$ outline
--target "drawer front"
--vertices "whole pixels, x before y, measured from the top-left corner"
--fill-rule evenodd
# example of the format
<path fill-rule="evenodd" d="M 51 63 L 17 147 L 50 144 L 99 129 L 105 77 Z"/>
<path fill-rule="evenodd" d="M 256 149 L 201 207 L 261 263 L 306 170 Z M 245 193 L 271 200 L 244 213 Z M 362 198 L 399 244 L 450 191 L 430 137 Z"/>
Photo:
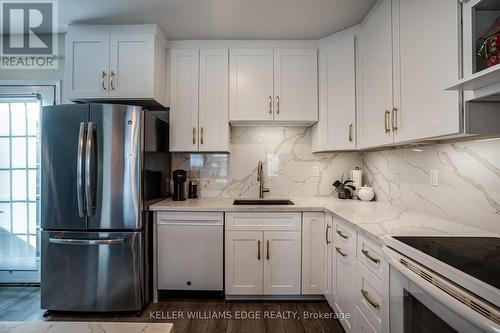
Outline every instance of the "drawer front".
<path fill-rule="evenodd" d="M 350 252 L 350 253 L 355 254 L 356 252 L 356 232 L 352 229 L 346 226 L 342 219 L 336 216 L 334 220 L 335 224 L 334 230 L 335 244 L 340 245 Z"/>
<path fill-rule="evenodd" d="M 355 319 L 356 324 L 355 325 L 356 329 L 356 333 L 377 333 L 377 332 L 371 325 L 359 309 L 360 308 L 356 308 L 356 321 Z"/>
<path fill-rule="evenodd" d="M 186 223 L 199 223 L 208 222 L 206 223 L 214 222 L 222 224 L 223 218 L 223 212 L 157 212 L 157 224 L 167 224 L 183 222 Z"/>
<path fill-rule="evenodd" d="M 300 231 L 301 227 L 302 213 L 272 213 L 264 212 L 241 213 L 226 213 L 226 230 L 275 230 Z"/>
<path fill-rule="evenodd" d="M 382 248 L 378 245 L 360 234 L 358 234 L 357 247 L 357 257 L 359 261 L 363 264 L 372 272 L 379 278 L 382 279 L 384 271 L 387 267 L 384 262 Z"/>
<path fill-rule="evenodd" d="M 382 332 L 382 320 L 384 311 L 383 292 L 383 286 L 382 281 L 362 264 L 358 262 L 356 298 L 356 305 L 373 328 L 378 332 Z"/>

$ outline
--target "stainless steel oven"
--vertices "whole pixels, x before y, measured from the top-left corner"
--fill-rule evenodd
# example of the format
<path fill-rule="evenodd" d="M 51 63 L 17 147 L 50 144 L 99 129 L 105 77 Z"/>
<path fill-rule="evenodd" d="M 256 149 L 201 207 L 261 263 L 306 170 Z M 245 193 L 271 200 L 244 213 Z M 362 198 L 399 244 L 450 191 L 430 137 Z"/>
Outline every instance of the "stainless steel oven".
<path fill-rule="evenodd" d="M 404 333 L 437 332 L 441 333 L 456 332 L 463 333 L 500 332 L 500 315 L 497 307 L 456 284 L 439 274 L 404 255 L 388 247 L 384 247 L 384 252 L 390 264 L 390 333 Z"/>

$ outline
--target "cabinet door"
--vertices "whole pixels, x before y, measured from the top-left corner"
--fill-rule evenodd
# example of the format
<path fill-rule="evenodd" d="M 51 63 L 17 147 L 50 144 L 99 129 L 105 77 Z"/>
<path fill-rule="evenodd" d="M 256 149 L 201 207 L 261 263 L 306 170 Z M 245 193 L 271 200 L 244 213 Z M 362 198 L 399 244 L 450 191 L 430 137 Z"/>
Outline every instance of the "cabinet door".
<path fill-rule="evenodd" d="M 325 261 L 324 268 L 325 266 L 326 272 L 324 294 L 327 301 L 331 308 L 334 308 L 334 285 L 335 269 L 333 257 L 333 217 L 330 215 L 325 215 L 325 232 L 327 236 L 327 241 Z"/>
<path fill-rule="evenodd" d="M 263 288 L 262 277 L 263 279 L 263 262 L 265 259 L 263 249 L 263 231 L 226 231 L 225 238 L 225 291 L 227 295 L 244 294 L 262 294 Z"/>
<path fill-rule="evenodd" d="M 337 313 L 348 313 L 355 314 L 356 287 L 356 276 L 357 264 L 355 256 L 349 252 L 342 246 L 335 244 L 335 254 L 334 252 L 336 269 L 335 284 L 335 309 Z M 349 319 L 342 319 L 341 323 L 346 332 L 353 332 L 354 328 L 354 318 L 350 317 Z"/>
<path fill-rule="evenodd" d="M 66 59 L 65 80 L 66 94 L 68 99 L 86 98 L 99 98 L 108 96 L 109 60 L 109 34 L 69 34 L 66 38 Z"/>
<path fill-rule="evenodd" d="M 286 294 L 291 295 L 296 294 L 300 294 L 301 290 L 301 231 L 266 231 L 264 234 L 264 294 Z"/>
<path fill-rule="evenodd" d="M 110 76 L 109 81 L 110 97 L 121 98 L 132 98 L 136 99 L 147 98 L 153 98 L 154 94 L 154 67 L 155 61 L 154 57 L 155 47 L 154 35 L 150 34 L 111 34 L 110 41 Z"/>
<path fill-rule="evenodd" d="M 274 120 L 290 122 L 308 122 L 313 123 L 318 120 L 318 103 L 317 80 L 317 49 L 274 49 L 274 93 L 275 97 L 274 114 Z"/>
<path fill-rule="evenodd" d="M 325 228 L 325 217 L 324 213 L 303 213 L 302 236 L 302 294 L 323 294 L 324 290 L 326 269 L 325 268 L 325 258 L 327 246 L 329 228 Z"/>
<path fill-rule="evenodd" d="M 364 148 L 393 143 L 393 134 L 390 128 L 390 113 L 392 109 L 393 101 L 392 48 L 391 0 L 380 0 L 374 6 L 361 25 L 360 47 L 361 85 L 361 94 L 357 135 L 359 147 Z"/>
<path fill-rule="evenodd" d="M 273 49 L 230 49 L 230 80 L 229 103 L 229 120 L 233 122 L 244 121 L 268 121 L 273 119 Z"/>
<path fill-rule="evenodd" d="M 220 151 L 228 151 L 229 132 L 228 111 L 228 49 L 201 49 L 200 55 L 199 94 L 199 151 L 209 151 L 213 152 Z"/>
<path fill-rule="evenodd" d="M 170 85 L 171 104 L 170 109 L 170 151 L 198 151 L 198 91 L 199 53 L 199 49 L 172 49 L 170 55 L 171 61 L 170 72 L 171 70 Z"/>
<path fill-rule="evenodd" d="M 395 132 L 395 141 L 401 142 L 455 134 L 460 131 L 461 106 L 458 91 L 444 91 L 446 87 L 459 79 L 459 59 L 461 55 L 459 51 L 459 3 L 455 0 L 442 0 L 438 1 L 428 0 L 417 1 L 409 0 L 393 0 L 393 14 L 394 35 L 395 95 L 393 121 L 394 125 L 398 128 Z M 425 24 L 421 24 L 424 17 Z"/>
<path fill-rule="evenodd" d="M 318 151 L 341 150 L 353 150 L 356 146 L 355 120 L 356 106 L 355 37 L 351 36 L 344 39 L 332 42 L 332 44 L 319 50 L 319 84 L 320 106 L 318 146 Z"/>

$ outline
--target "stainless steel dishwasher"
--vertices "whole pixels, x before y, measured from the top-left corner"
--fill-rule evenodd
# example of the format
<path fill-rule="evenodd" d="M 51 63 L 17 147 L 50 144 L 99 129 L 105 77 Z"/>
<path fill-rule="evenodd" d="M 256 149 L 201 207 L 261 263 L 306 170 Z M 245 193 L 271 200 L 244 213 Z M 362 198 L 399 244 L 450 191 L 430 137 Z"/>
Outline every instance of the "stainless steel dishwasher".
<path fill-rule="evenodd" d="M 204 291 L 223 291 L 223 263 L 224 259 L 223 248 L 223 212 L 202 212 L 198 213 L 188 212 L 158 212 L 156 221 L 157 225 L 157 284 L 159 290 L 172 290 L 177 291 L 181 290 Z"/>

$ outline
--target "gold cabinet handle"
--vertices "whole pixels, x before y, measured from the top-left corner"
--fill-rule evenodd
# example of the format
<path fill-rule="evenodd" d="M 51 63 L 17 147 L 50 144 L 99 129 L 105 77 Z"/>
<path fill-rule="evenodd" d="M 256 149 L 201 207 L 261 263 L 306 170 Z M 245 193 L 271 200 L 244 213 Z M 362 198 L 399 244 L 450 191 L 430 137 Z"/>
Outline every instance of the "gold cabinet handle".
<path fill-rule="evenodd" d="M 336 233 L 341 237 L 346 240 L 350 237 L 349 236 L 342 233 L 342 231 L 338 230 L 336 230 Z"/>
<path fill-rule="evenodd" d="M 349 123 L 348 128 L 348 140 L 351 144 L 353 140 L 352 131 L 353 124 L 351 123 Z"/>
<path fill-rule="evenodd" d="M 276 102 L 277 110 L 277 114 L 279 114 L 280 108 L 280 100 L 279 96 L 276 96 Z"/>
<path fill-rule="evenodd" d="M 266 256 L 267 260 L 270 260 L 270 245 L 269 240 L 266 241 L 267 249 Z"/>
<path fill-rule="evenodd" d="M 114 79 L 115 75 L 114 71 L 111 71 L 110 74 L 110 86 L 111 90 L 115 90 L 114 83 Z"/>
<path fill-rule="evenodd" d="M 204 129 L 202 126 L 200 129 L 200 143 L 203 144 L 204 144 Z"/>
<path fill-rule="evenodd" d="M 347 254 L 343 252 L 342 251 L 340 247 L 335 247 L 337 252 L 342 256 L 345 257 L 347 257 Z"/>
<path fill-rule="evenodd" d="M 373 307 L 376 309 L 379 309 L 380 307 L 380 305 L 378 303 L 371 299 L 370 295 L 369 294 L 367 290 L 361 289 L 361 292 L 366 301 Z"/>
<path fill-rule="evenodd" d="M 105 85 L 105 83 L 107 75 L 105 71 L 102 71 L 101 80 L 101 84 L 102 90 L 106 90 L 107 89 Z"/>
<path fill-rule="evenodd" d="M 196 143 L 196 129 L 194 126 L 192 129 L 192 144 L 195 145 Z"/>
<path fill-rule="evenodd" d="M 386 110 L 384 114 L 384 124 L 385 132 L 387 135 L 390 131 L 390 127 L 389 122 L 390 111 Z"/>
<path fill-rule="evenodd" d="M 329 241 L 328 232 L 331 227 L 330 225 L 327 225 L 325 234 L 326 242 L 327 245 L 331 243 L 331 241 Z"/>
<path fill-rule="evenodd" d="M 258 260 L 261 260 L 261 245 L 260 247 L 261 242 L 262 241 L 258 240 L 258 254 L 257 256 Z"/>
<path fill-rule="evenodd" d="M 392 111 L 392 129 L 393 131 L 397 131 L 398 130 L 398 126 L 397 121 L 398 123 L 398 117 L 397 112 L 398 114 L 398 110 L 397 108 L 393 108 Z"/>
<path fill-rule="evenodd" d="M 380 259 L 374 257 L 370 255 L 369 251 L 363 249 L 362 251 L 363 255 L 364 255 L 370 260 L 376 264 L 379 264 L 380 263 Z"/>
<path fill-rule="evenodd" d="M 272 114 L 272 96 L 270 96 L 268 97 L 269 109 L 269 114 Z"/>

